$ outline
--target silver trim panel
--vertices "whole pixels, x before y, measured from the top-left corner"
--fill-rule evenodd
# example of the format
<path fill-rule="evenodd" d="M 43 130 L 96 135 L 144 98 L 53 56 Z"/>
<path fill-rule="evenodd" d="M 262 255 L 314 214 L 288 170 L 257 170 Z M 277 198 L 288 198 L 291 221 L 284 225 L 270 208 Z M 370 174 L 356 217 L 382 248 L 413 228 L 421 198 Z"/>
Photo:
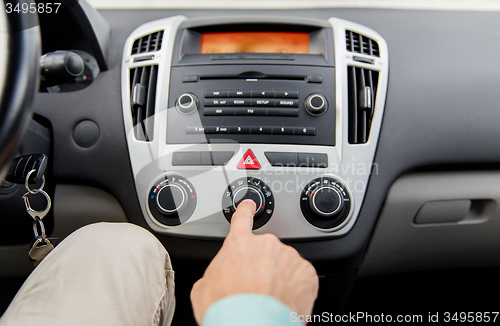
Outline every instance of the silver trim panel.
<path fill-rule="evenodd" d="M 335 53 L 336 77 L 336 104 L 330 103 L 330 109 L 336 109 L 336 147 L 301 145 L 258 144 L 239 144 L 232 141 L 222 144 L 207 144 L 204 135 L 200 135 L 199 144 L 166 144 L 167 108 L 171 65 L 174 40 L 178 27 L 186 18 L 181 15 L 143 24 L 131 34 L 125 44 L 122 65 L 122 98 L 125 130 L 137 192 L 142 211 L 149 226 L 156 232 L 178 236 L 204 238 L 222 238 L 227 235 L 229 224 L 222 213 L 221 201 L 229 183 L 241 177 L 255 177 L 264 181 L 273 190 L 275 201 L 275 210 L 269 222 L 254 232 L 258 234 L 272 233 L 283 239 L 308 239 L 343 236 L 351 230 L 355 223 L 364 197 L 370 174 L 379 170 L 372 165 L 382 119 L 388 78 L 388 50 L 386 42 L 378 33 L 364 26 L 340 19 L 332 18 L 328 20 L 333 29 Z M 351 211 L 344 223 L 330 230 L 319 229 L 309 224 L 302 215 L 299 200 L 302 189 L 312 180 L 324 176 L 333 177 L 345 184 L 351 197 Z M 379 71 L 379 84 L 368 143 L 353 145 L 347 143 L 347 65 Z M 182 225 L 173 227 L 166 226 L 155 220 L 148 210 L 147 202 L 150 189 L 156 182 L 167 174 L 177 174 L 188 178 L 195 188 L 199 197 L 196 208 L 191 218 Z M 150 64 L 159 64 L 156 106 L 154 121 L 154 136 L 152 142 L 138 141 L 134 135 L 130 110 L 129 69 Z M 328 155 L 329 168 L 281 167 L 271 166 L 264 152 L 324 153 Z M 172 154 L 177 151 L 232 151 L 236 153 L 225 166 L 172 166 Z M 345 50 L 345 29 L 365 35 L 379 43 L 380 58 L 355 54 L 359 57 L 368 57 L 374 60 L 374 65 L 353 61 L 353 54 Z M 133 62 L 135 56 L 130 54 L 135 39 L 160 29 L 164 30 L 163 45 L 153 60 L 146 62 Z M 235 167 L 248 149 L 252 150 L 262 167 L 260 170 L 239 170 Z"/>

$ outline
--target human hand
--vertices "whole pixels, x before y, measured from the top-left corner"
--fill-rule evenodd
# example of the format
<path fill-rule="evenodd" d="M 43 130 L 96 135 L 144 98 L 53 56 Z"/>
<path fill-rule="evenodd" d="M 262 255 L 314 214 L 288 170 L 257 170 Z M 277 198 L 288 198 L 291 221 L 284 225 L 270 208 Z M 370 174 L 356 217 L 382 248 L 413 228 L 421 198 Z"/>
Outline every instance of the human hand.
<path fill-rule="evenodd" d="M 240 293 L 252 293 L 269 295 L 278 299 L 299 315 L 310 315 L 318 292 L 319 285 L 318 276 L 312 264 L 302 258 L 296 250 L 290 246 L 284 244 L 275 236 L 271 234 L 256 235 L 252 234 L 253 217 L 255 210 L 255 203 L 251 200 L 244 200 L 233 215 L 229 234 L 226 238 L 221 249 L 207 268 L 202 278 L 195 283 L 191 292 L 191 300 L 196 321 L 200 324 L 207 309 L 218 300 L 224 297 Z"/>

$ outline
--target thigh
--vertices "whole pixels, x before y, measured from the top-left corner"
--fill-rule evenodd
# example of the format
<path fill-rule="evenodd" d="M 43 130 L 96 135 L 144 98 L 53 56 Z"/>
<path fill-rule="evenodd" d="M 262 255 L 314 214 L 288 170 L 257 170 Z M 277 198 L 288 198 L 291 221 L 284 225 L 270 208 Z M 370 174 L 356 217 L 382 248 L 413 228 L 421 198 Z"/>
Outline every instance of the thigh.
<path fill-rule="evenodd" d="M 59 244 L 35 269 L 19 291 L 0 321 L 1 325 L 100 325 L 166 325 L 170 324 L 175 306 L 174 289 L 174 276 L 169 256 L 163 246 L 149 231 L 129 223 L 99 223 L 84 227 L 76 231 Z"/>

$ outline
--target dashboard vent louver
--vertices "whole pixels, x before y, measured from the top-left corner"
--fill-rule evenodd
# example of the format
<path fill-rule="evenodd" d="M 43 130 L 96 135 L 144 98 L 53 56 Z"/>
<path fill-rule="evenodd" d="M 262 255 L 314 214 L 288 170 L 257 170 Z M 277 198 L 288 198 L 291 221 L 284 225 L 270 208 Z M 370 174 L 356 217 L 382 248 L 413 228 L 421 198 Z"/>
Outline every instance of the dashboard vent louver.
<path fill-rule="evenodd" d="M 359 53 L 379 57 L 379 47 L 377 42 L 372 39 L 355 32 L 346 29 L 346 49 L 351 52 Z"/>
<path fill-rule="evenodd" d="M 152 141 L 154 128 L 154 119 L 152 117 L 155 112 L 156 89 L 158 73 L 158 65 L 152 65 L 150 66 L 138 67 L 130 69 L 130 83 L 131 111 L 133 120 L 134 132 L 136 139 L 146 141 Z"/>
<path fill-rule="evenodd" d="M 131 55 L 142 53 L 158 51 L 161 49 L 162 42 L 164 30 L 149 34 L 135 40 L 133 44 L 132 51 Z"/>
<path fill-rule="evenodd" d="M 348 69 L 348 140 L 350 144 L 362 144 L 368 141 L 376 98 L 378 81 L 378 72 L 373 70 L 349 66 Z"/>

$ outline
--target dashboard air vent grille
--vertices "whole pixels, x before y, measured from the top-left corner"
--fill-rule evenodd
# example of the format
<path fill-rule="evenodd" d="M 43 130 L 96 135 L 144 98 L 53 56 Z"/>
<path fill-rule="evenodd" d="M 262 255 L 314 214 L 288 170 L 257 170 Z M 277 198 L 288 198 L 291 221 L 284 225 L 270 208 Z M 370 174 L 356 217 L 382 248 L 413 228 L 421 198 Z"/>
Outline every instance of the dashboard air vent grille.
<path fill-rule="evenodd" d="M 379 47 L 377 42 L 372 39 L 355 32 L 346 29 L 346 48 L 348 51 L 358 53 L 375 56 L 379 57 Z"/>
<path fill-rule="evenodd" d="M 158 65 L 150 65 L 152 66 L 137 67 L 130 70 L 130 84 L 131 106 L 131 110 L 133 121 L 134 133 L 137 140 L 152 141 L 154 128 L 154 120 L 152 117 L 155 111 L 156 90 L 158 71 Z"/>
<path fill-rule="evenodd" d="M 141 53 L 159 51 L 161 48 L 164 30 L 149 34 L 135 40 L 133 44 L 132 51 L 132 55 Z"/>
<path fill-rule="evenodd" d="M 375 103 L 378 83 L 378 72 L 373 70 L 349 66 L 348 69 L 348 140 L 350 144 L 362 144 L 368 141 Z"/>

